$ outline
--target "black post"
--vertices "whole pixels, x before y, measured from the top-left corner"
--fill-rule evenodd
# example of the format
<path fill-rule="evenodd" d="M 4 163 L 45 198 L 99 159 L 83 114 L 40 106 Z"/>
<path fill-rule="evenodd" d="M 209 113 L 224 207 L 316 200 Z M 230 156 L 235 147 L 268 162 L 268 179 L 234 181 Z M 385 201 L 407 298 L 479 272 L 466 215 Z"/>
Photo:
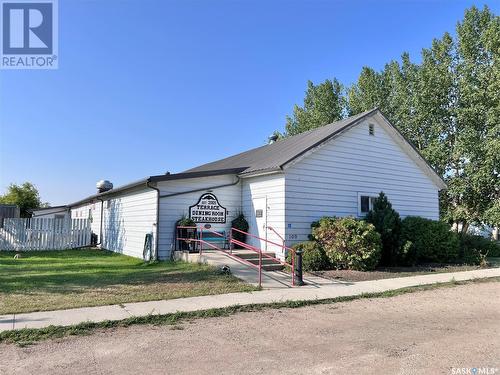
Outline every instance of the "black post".
<path fill-rule="evenodd" d="M 295 253 L 295 268 L 294 275 L 295 281 L 294 281 L 296 286 L 301 286 L 305 285 L 305 284 L 303 280 L 302 257 L 303 252 L 301 249 L 297 249 Z"/>

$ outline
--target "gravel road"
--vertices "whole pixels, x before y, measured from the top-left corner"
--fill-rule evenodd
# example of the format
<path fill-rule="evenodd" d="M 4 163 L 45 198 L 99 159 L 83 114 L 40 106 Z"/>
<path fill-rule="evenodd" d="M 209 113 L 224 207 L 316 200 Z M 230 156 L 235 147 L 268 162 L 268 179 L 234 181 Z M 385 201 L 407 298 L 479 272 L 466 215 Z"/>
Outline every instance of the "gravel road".
<path fill-rule="evenodd" d="M 490 373 L 500 373 L 500 350 L 500 282 L 488 282 L 424 291 L 390 298 L 368 299 L 318 306 L 238 314 L 228 317 L 204 319 L 183 323 L 178 326 L 139 326 L 103 331 L 84 337 L 72 337 L 45 342 L 23 348 L 12 345 L 0 345 L 0 374 L 205 374 L 448 374 L 453 374 L 453 368 L 489 367 Z"/>

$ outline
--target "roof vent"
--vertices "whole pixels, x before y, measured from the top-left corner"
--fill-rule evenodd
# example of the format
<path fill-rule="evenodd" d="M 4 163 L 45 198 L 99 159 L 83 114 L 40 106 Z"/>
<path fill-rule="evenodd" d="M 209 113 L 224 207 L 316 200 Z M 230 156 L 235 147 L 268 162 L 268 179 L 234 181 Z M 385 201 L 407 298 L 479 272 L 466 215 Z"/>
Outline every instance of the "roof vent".
<path fill-rule="evenodd" d="M 168 171 L 164 173 L 166 174 L 164 175 L 170 175 L 171 174 L 170 171 Z"/>
<path fill-rule="evenodd" d="M 113 185 L 110 181 L 106 180 L 101 180 L 96 183 L 96 187 L 98 191 L 98 193 L 102 193 L 110 190 L 113 189 Z"/>
<path fill-rule="evenodd" d="M 269 136 L 268 140 L 268 144 L 272 144 L 276 142 L 278 139 L 280 137 L 276 134 L 271 134 L 273 135 Z"/>
<path fill-rule="evenodd" d="M 374 126 L 373 124 L 369 124 L 369 135 L 374 135 Z"/>

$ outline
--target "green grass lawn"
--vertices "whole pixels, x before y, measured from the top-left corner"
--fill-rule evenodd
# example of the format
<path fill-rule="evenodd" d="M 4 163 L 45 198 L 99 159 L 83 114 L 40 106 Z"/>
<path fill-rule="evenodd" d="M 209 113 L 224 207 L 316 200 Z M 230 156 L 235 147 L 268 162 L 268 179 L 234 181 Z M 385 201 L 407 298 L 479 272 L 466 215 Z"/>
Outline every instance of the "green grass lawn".
<path fill-rule="evenodd" d="M 96 249 L 79 250 L 23 252 L 20 259 L 14 259 L 15 252 L 0 252 L 0 314 L 15 313 L 49 310 L 155 300 L 256 290 L 233 276 L 219 274 L 215 268 L 210 266 L 183 262 L 163 262 L 148 264 L 139 259 L 133 258 L 115 253 Z"/>

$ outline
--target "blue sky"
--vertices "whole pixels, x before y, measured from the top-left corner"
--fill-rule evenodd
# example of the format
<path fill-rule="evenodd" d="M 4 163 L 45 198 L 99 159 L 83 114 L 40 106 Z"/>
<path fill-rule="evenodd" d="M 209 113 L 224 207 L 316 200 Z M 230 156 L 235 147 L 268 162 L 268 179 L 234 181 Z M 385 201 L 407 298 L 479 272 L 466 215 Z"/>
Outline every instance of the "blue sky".
<path fill-rule="evenodd" d="M 398 59 L 403 51 L 408 51 L 413 59 L 419 60 L 420 50 L 446 31 L 453 32 L 465 9 L 474 4 L 482 8 L 483 2 L 463 1 L 220 1 L 109 0 L 103 1 L 59 0 L 59 70 L 35 70 L 0 71 L 0 192 L 4 191 L 9 183 L 33 182 L 39 189 L 43 200 L 55 205 L 68 203 L 94 193 L 96 180 L 110 179 L 116 186 L 151 175 L 175 172 L 262 145 L 273 130 L 283 129 L 286 115 L 290 113 L 295 103 L 302 103 L 307 79 L 316 82 L 336 76 L 344 85 L 354 82 L 364 64 L 379 69 L 391 59 Z M 488 5 L 496 14 L 500 13 L 500 4 L 495 2 Z"/>

